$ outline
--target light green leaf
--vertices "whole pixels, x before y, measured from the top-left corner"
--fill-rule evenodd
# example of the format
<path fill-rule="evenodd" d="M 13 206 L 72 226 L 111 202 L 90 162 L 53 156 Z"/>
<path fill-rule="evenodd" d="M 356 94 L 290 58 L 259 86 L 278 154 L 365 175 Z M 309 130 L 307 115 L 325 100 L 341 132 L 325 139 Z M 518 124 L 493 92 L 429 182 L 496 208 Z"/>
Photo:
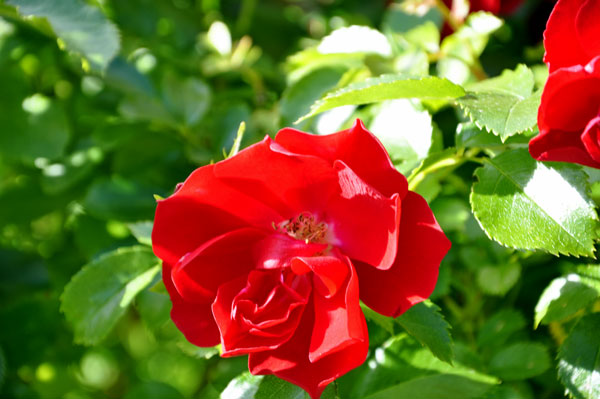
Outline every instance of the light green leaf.
<path fill-rule="evenodd" d="M 585 307 L 595 300 L 600 294 L 597 290 L 585 284 L 582 279 L 578 274 L 573 273 L 566 276 L 554 279 L 543 292 L 535 308 L 535 319 L 534 326 L 537 327 L 540 323 L 545 324 L 550 322 L 563 320 Z"/>
<path fill-rule="evenodd" d="M 367 396 L 366 399 L 384 399 L 399 398 L 422 399 L 444 398 L 445 399 L 474 399 L 479 398 L 490 389 L 490 385 L 463 377 L 455 375 L 445 374 L 439 374 L 437 375 L 427 376 L 406 381 L 394 386 Z"/>
<path fill-rule="evenodd" d="M 593 204 L 587 192 L 587 179 L 585 173 L 575 165 L 558 163 L 548 164 L 535 161 L 524 148 L 505 152 L 487 161 L 485 166 L 476 169 L 475 176 L 480 180 L 473 185 L 470 200 L 474 215 L 487 235 L 501 244 L 509 247 L 521 249 L 542 249 L 554 254 L 564 254 L 594 256 L 594 241 L 597 216 Z"/>
<path fill-rule="evenodd" d="M 438 61 L 437 66 L 438 76 L 446 78 L 458 84 L 463 84 L 475 78 L 472 71 L 479 68 L 479 57 L 485 49 L 491 34 L 503 25 L 503 21 L 491 13 L 482 12 L 470 13 L 464 24 L 454 33 L 448 36 L 442 41 L 441 48 L 441 52 L 444 56 Z"/>
<path fill-rule="evenodd" d="M 61 310 L 74 328 L 76 342 L 91 345 L 96 344 L 104 338 L 126 311 L 128 307 L 137 294 L 151 283 L 156 274 L 160 271 L 160 263 L 148 247 L 130 247 L 117 249 L 91 262 L 80 270 L 66 286 L 61 298 L 62 302 Z"/>
<path fill-rule="evenodd" d="M 371 309 L 365 305 L 361 303 L 361 308 L 366 319 L 371 321 L 382 328 L 388 332 L 392 335 L 394 334 L 394 319 L 380 314 Z"/>
<path fill-rule="evenodd" d="M 8 3 L 17 7 L 20 14 L 27 17 L 34 16 L 47 19 L 58 38 L 65 44 L 67 49 L 83 55 L 94 69 L 104 70 L 119 51 L 120 45 L 120 39 L 118 30 L 97 7 L 91 6 L 80 0 L 9 0 Z"/>
<path fill-rule="evenodd" d="M 560 348 L 558 356 L 559 361 L 558 370 L 558 375 L 563 384 L 565 385 L 569 394 L 576 399 L 595 399 L 600 398 L 600 313 L 595 313 L 584 317 L 576 324 Z"/>
<path fill-rule="evenodd" d="M 505 70 L 501 76 L 479 82 L 468 87 L 467 95 L 456 100 L 465 113 L 476 125 L 489 131 L 500 137 L 503 143 L 508 137 L 533 129 L 537 122 L 537 111 L 539 107 L 541 96 L 541 89 L 533 94 L 534 82 L 533 72 L 523 65 L 519 65 L 515 71 Z"/>
<path fill-rule="evenodd" d="M 432 144 L 433 135 L 432 116 L 419 104 L 407 99 L 399 99 L 384 102 L 376 106 L 375 115 L 369 126 L 369 130 L 380 140 L 388 152 L 397 169 L 404 174 L 408 173 L 422 160 L 427 156 Z"/>
<path fill-rule="evenodd" d="M 260 383 L 265 377 L 263 376 L 254 376 L 248 372 L 245 372 L 240 375 L 229 382 L 227 386 L 220 395 L 220 399 L 254 399 L 256 393 L 257 393 Z"/>
<path fill-rule="evenodd" d="M 417 339 L 421 344 L 427 346 L 435 356 L 441 360 L 451 364 L 454 356 L 452 339 L 449 331 L 451 327 L 445 320 L 442 315 L 438 306 L 428 300 L 412 307 L 396 319 L 399 324 L 411 335 Z"/>
<path fill-rule="evenodd" d="M 212 94 L 209 86 L 201 80 L 193 77 L 182 79 L 172 73 L 166 73 L 162 82 L 162 88 L 165 106 L 174 117 L 183 124 L 187 126 L 192 126 L 199 122 L 208 110 L 211 103 Z"/>
<path fill-rule="evenodd" d="M 133 235 L 139 243 L 150 246 L 152 245 L 151 236 L 152 235 L 153 223 L 152 221 L 140 221 L 142 222 L 130 223 L 126 225 L 130 230 Z"/>
<path fill-rule="evenodd" d="M 521 266 L 516 263 L 504 263 L 506 264 L 494 265 L 487 265 L 480 267 L 477 271 L 477 283 L 484 293 L 491 295 L 496 295 L 501 296 L 507 293 L 517 282 L 521 274 Z"/>
<path fill-rule="evenodd" d="M 462 96 L 466 93 L 463 88 L 445 79 L 431 76 L 417 79 L 398 75 L 383 75 L 376 78 L 369 78 L 362 82 L 355 83 L 331 93 L 313 104 L 309 113 L 300 118 L 296 123 L 327 110 L 344 105 L 357 105 L 394 99 L 407 98 L 413 98 L 435 100 L 451 100 Z"/>
<path fill-rule="evenodd" d="M 505 380 L 524 380 L 541 374 L 549 368 L 551 361 L 546 348 L 542 344 L 530 342 L 523 342 L 514 344 L 503 349 L 496 353 L 492 358 L 489 365 L 489 372 Z"/>
<path fill-rule="evenodd" d="M 330 34 L 322 39 L 321 43 L 317 46 L 317 51 L 322 54 L 337 54 L 342 53 L 346 54 L 353 53 L 364 53 L 377 54 L 386 57 L 391 56 L 392 51 L 391 46 L 385 35 L 378 31 L 366 26 L 353 25 L 348 27 L 343 27 L 335 30 Z"/>

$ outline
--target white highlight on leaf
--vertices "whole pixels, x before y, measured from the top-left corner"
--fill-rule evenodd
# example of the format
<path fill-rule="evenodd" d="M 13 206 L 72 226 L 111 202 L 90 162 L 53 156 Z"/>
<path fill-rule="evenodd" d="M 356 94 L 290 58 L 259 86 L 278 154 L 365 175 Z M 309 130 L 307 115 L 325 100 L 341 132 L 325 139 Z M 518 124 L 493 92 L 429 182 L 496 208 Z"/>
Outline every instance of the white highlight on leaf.
<path fill-rule="evenodd" d="M 381 55 L 385 57 L 391 56 L 392 52 L 391 46 L 385 35 L 374 29 L 364 26 L 352 25 L 354 26 L 340 28 L 334 31 L 329 35 L 325 37 L 317 48 L 317 51 L 322 54 L 347 53 L 373 53 Z"/>
<path fill-rule="evenodd" d="M 231 35 L 227 26 L 223 22 L 219 21 L 214 21 L 210 27 L 207 33 L 208 40 L 213 47 L 222 55 L 230 55 L 232 48 L 232 42 Z"/>
<path fill-rule="evenodd" d="M 579 210 L 588 208 L 588 205 L 584 197 L 560 175 L 556 170 L 549 168 L 542 163 L 537 163 L 537 166 L 533 174 L 523 190 L 525 194 L 541 207 L 551 218 L 562 224 L 564 222 Z"/>
<path fill-rule="evenodd" d="M 411 147 L 420 159 L 425 158 L 432 144 L 432 120 L 431 116 L 427 111 L 417 109 L 410 100 L 406 99 L 390 100 L 383 103 L 381 109 L 372 122 L 369 129 L 382 141 L 385 146 L 391 145 L 402 146 L 404 143 Z"/>

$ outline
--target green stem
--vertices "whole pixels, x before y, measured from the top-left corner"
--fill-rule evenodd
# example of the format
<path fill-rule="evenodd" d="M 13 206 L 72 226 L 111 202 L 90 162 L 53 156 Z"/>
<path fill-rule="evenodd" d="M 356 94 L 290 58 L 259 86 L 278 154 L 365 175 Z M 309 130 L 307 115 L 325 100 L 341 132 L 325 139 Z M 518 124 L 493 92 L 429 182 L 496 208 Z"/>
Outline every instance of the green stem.
<path fill-rule="evenodd" d="M 454 32 L 461 26 L 462 22 L 455 17 L 451 12 L 451 11 L 442 0 L 435 0 L 436 6 L 442 14 L 445 20 Z"/>

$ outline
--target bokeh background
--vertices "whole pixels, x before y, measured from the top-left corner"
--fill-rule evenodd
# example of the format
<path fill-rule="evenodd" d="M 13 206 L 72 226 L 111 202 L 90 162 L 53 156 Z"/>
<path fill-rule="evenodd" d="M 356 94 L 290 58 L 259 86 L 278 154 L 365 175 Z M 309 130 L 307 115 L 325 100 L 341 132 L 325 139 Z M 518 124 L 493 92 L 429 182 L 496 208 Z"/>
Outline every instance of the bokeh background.
<path fill-rule="evenodd" d="M 117 248 L 148 245 L 156 195 L 165 197 L 196 167 L 221 160 L 232 147 L 241 122 L 245 122 L 242 148 L 286 126 L 327 134 L 348 126 L 358 116 L 383 140 L 399 169 L 407 174 L 431 151 L 457 145 L 456 127 L 465 117 L 453 107 L 432 111 L 409 101 L 335 110 L 293 125 L 326 91 L 381 73 L 435 74 L 453 76 L 464 84 L 482 73 L 490 77 L 524 62 L 535 72 L 537 88 L 544 83 L 542 33 L 553 2 L 531 0 L 522 5 L 499 26 L 480 34 L 485 42 L 474 69 L 441 65 L 445 54 L 439 43 L 443 17 L 436 9 L 412 15 L 419 2 L 344 0 L 88 0 L 47 0 L 49 19 L 27 18 L 7 2 L 0 2 L 0 398 L 90 399 L 95 398 L 218 398 L 231 381 L 247 369 L 245 357 L 220 359 L 215 348 L 201 349 L 188 344 L 169 319 L 170 304 L 157 274 L 116 320 L 113 328 L 91 322 L 88 341 L 74 333 L 74 327 L 61 310 L 61 295 L 74 274 Z M 518 253 L 501 247 L 486 238 L 469 211 L 468 196 L 474 165 L 466 165 L 420 187 L 455 245 L 441 267 L 440 281 L 432 298 L 452 327 L 457 364 L 503 379 L 503 389 L 488 398 L 555 398 L 563 395 L 552 360 L 565 333 L 561 325 L 533 327 L 533 310 L 542 290 L 568 266 L 545 254 Z M 398 381 L 416 374 L 408 358 L 421 349 L 395 326 L 369 322 L 372 352 L 366 364 L 340 381 L 336 394 L 343 398 L 362 398 L 387 381 Z M 358 36 L 375 34 L 369 48 L 336 56 L 317 51 L 331 31 L 353 25 L 371 27 Z M 527 345 L 513 350 L 530 354 L 535 373 L 516 375 L 510 373 L 523 359 L 505 365 L 497 355 L 501 349 L 523 341 Z M 68 31 L 91 7 L 105 16 L 84 38 L 60 38 L 59 28 Z M 390 52 L 376 48 L 381 38 L 387 39 Z M 349 39 L 327 42 L 339 50 Z M 70 40 L 85 44 L 78 52 Z"/>

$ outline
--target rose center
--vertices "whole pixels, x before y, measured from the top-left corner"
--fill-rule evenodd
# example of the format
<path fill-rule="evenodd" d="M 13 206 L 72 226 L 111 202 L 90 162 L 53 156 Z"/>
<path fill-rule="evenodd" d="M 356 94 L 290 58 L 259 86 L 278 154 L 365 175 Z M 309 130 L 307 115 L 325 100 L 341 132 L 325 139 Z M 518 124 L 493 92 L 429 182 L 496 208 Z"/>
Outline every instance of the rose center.
<path fill-rule="evenodd" d="M 284 221 L 277 224 L 273 223 L 273 227 L 278 231 L 298 240 L 304 241 L 307 243 L 311 242 L 316 243 L 321 243 L 325 242 L 327 231 L 327 224 L 323 222 L 318 221 L 315 216 L 308 212 L 302 212 L 297 216 Z"/>

